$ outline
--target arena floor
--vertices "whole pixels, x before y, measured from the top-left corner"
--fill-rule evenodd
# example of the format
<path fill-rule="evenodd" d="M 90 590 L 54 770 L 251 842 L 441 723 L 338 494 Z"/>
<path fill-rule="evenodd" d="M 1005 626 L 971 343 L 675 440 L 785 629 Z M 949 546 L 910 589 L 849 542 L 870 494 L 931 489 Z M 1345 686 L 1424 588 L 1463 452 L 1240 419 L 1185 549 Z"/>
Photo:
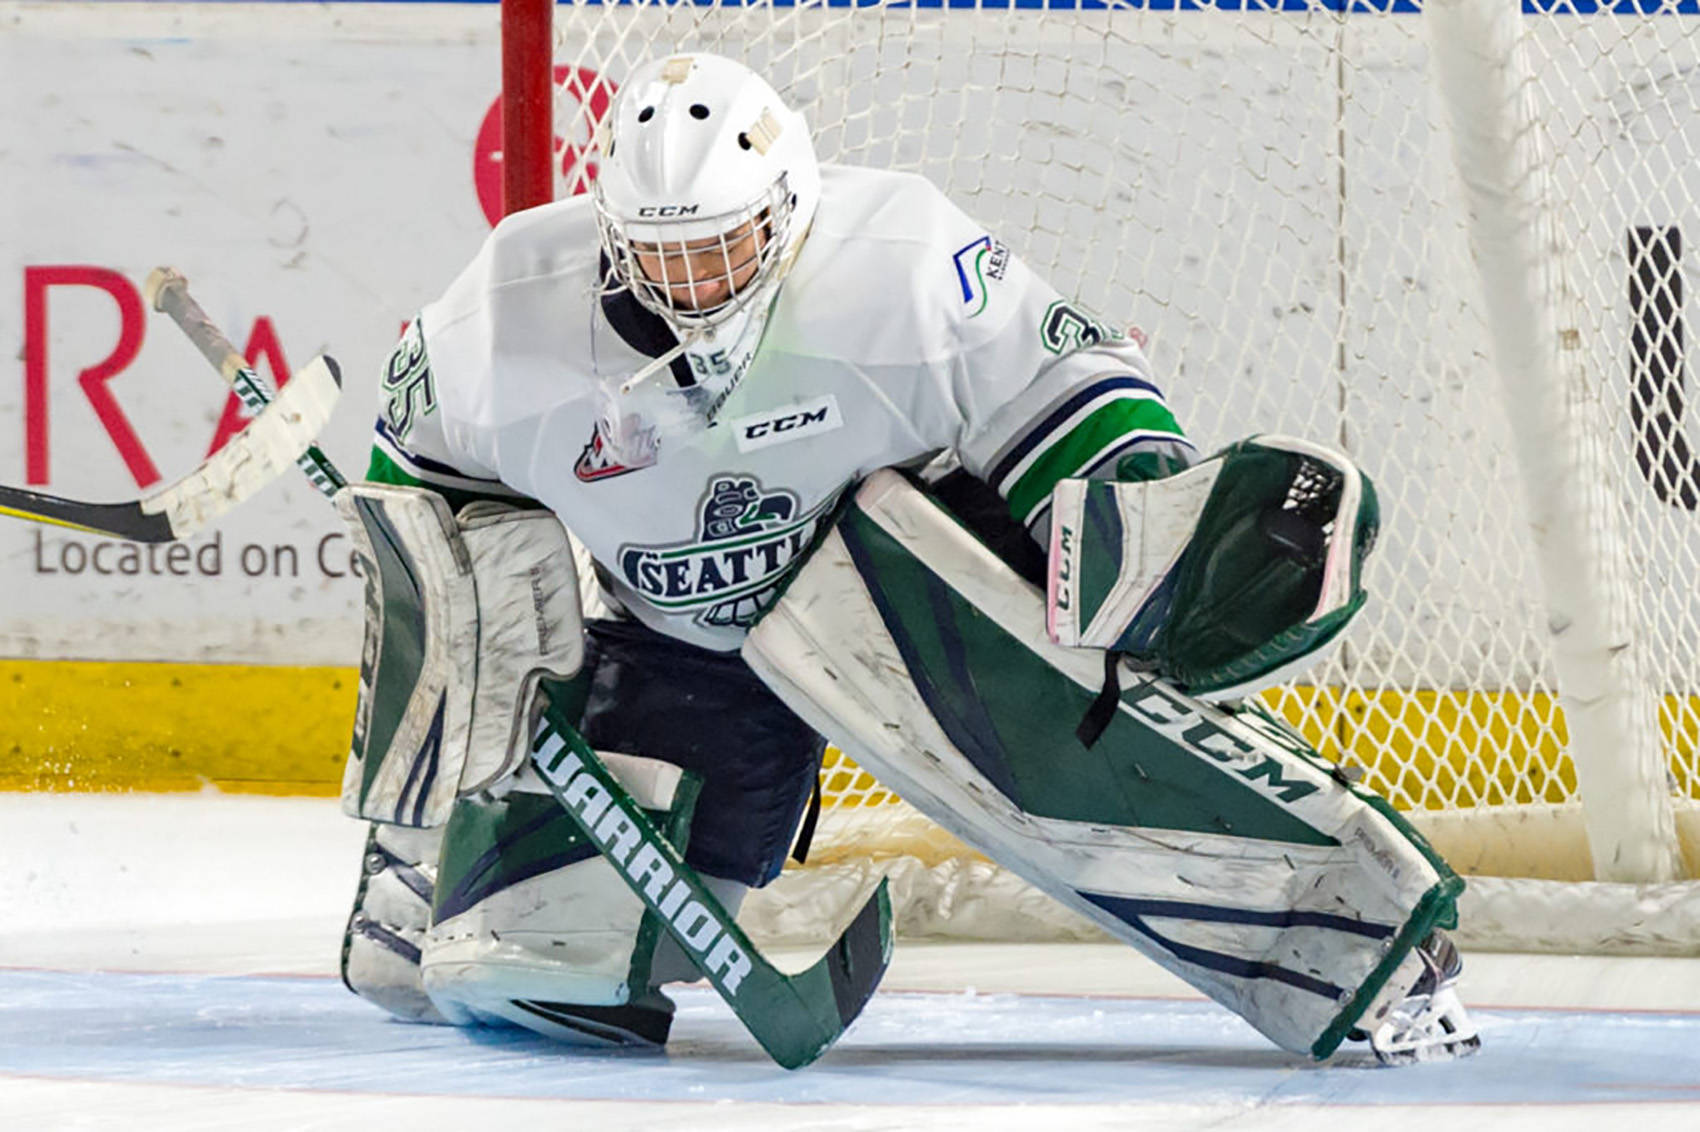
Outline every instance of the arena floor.
<path fill-rule="evenodd" d="M 679 988 L 674 1039 L 666 1055 L 582 1054 L 517 1031 L 469 1031 L 395 1023 L 348 994 L 335 977 L 337 945 L 360 854 L 361 830 L 327 801 L 219 796 L 84 796 L 0 794 L 0 1124 L 9 1129 L 214 1129 L 455 1128 L 536 1119 L 539 1127 L 745 1129 L 1315 1128 L 1320 1120 L 1443 1120 L 1448 1128 L 1700 1128 L 1700 961 L 1470 955 L 1464 993 L 1483 1026 L 1485 1050 L 1467 1061 L 1388 1071 L 1351 1052 L 1322 1067 L 1286 1054 L 1130 951 L 1115 945 L 972 945 L 901 942 L 885 985 L 854 1028 L 814 1066 L 794 1073 L 775 1068 L 706 986 Z"/>

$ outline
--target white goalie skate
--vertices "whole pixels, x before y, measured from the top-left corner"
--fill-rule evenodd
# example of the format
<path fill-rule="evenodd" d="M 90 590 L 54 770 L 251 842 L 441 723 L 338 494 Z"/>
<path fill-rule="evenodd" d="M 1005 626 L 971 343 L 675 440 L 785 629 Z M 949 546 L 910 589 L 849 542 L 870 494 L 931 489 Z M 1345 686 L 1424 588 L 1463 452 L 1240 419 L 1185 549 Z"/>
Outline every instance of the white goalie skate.
<path fill-rule="evenodd" d="M 1384 1065 L 1395 1066 L 1460 1058 L 1476 1053 L 1481 1047 L 1480 1034 L 1457 995 L 1457 984 L 1462 968 L 1462 959 L 1446 933 L 1436 930 L 1416 950 L 1425 963 L 1425 973 L 1403 1002 L 1372 1032 L 1355 1031 L 1352 1037 L 1368 1041 L 1377 1059 Z"/>

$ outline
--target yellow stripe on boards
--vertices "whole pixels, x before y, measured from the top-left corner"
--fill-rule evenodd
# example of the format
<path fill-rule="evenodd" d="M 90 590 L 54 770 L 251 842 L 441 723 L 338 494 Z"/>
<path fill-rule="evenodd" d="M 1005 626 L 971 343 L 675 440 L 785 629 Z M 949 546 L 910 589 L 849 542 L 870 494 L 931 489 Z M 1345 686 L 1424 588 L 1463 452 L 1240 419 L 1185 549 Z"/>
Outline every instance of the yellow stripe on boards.
<path fill-rule="evenodd" d="M 1366 769 L 1364 784 L 1389 798 L 1399 809 L 1415 811 L 1466 810 L 1490 806 L 1557 804 L 1576 800 L 1576 774 L 1567 754 L 1568 734 L 1558 697 L 1546 692 L 1413 689 L 1352 690 L 1303 686 L 1266 692 L 1261 698 L 1329 759 L 1346 761 Z M 1700 799 L 1700 696 L 1665 694 L 1659 700 L 1659 723 L 1664 751 L 1680 798 Z"/>
<path fill-rule="evenodd" d="M 338 792 L 354 713 L 358 671 L 353 668 L 74 661 L 0 660 L 0 790 L 192 792 L 210 787 L 237 793 L 332 796 Z"/>
<path fill-rule="evenodd" d="M 339 790 L 355 705 L 357 670 L 351 667 L 294 667 L 166 663 L 0 660 L 0 790 L 82 790 L 195 791 L 211 786 L 230 792 L 334 796 Z M 1299 687 L 1265 693 L 1265 701 L 1326 756 L 1365 768 L 1364 783 L 1407 811 L 1469 810 L 1489 806 L 1563 803 L 1575 798 L 1574 772 L 1565 753 L 1564 716 L 1547 693 Z M 1660 722 L 1680 796 L 1700 799 L 1700 697 L 1669 695 L 1662 698 Z M 877 810 L 896 799 L 844 754 L 829 748 L 824 768 L 824 803 L 828 808 Z"/>
<path fill-rule="evenodd" d="M 1575 773 L 1564 751 L 1567 740 L 1562 714 L 1553 695 L 1538 692 L 1413 689 L 1354 690 L 1303 686 L 1266 692 L 1262 698 L 1330 760 L 1342 760 L 1365 769 L 1364 785 L 1387 797 L 1401 810 L 1437 810 L 1563 802 L 1575 797 Z"/>

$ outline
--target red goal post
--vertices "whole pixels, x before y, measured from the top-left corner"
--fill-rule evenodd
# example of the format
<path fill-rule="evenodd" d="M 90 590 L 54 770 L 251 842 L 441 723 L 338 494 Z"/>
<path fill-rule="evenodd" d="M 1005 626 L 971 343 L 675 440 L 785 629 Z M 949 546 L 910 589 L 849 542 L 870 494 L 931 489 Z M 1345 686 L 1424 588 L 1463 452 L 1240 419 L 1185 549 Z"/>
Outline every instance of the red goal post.
<path fill-rule="evenodd" d="M 554 0 L 501 0 L 503 193 L 502 210 L 504 215 L 554 200 L 555 188 L 552 162 L 554 133 L 553 112 L 554 90 L 552 57 L 554 44 L 553 23 Z"/>

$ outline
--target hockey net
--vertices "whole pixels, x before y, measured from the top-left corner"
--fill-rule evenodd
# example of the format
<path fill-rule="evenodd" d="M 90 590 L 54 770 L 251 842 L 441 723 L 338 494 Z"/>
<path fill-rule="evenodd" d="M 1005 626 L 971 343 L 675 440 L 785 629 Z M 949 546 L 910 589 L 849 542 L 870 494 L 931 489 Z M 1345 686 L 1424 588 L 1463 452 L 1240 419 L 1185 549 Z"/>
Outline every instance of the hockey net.
<path fill-rule="evenodd" d="M 1330 757 L 1357 766 L 1473 880 L 1465 908 L 1465 932 L 1480 945 L 1700 952 L 1694 864 L 1700 862 L 1699 482 L 1685 423 L 1683 232 L 1700 231 L 1700 19 L 1694 0 L 1477 0 L 907 0 L 798 0 L 794 3 L 560 3 L 546 42 L 555 125 L 531 146 L 558 195 L 582 191 L 596 171 L 590 136 L 611 92 L 636 63 L 675 50 L 706 49 L 746 60 L 808 117 L 821 159 L 922 172 L 1063 291 L 1135 329 L 1189 432 L 1207 448 L 1262 430 L 1333 442 L 1364 464 L 1381 489 L 1385 530 L 1371 573 L 1372 602 L 1332 660 L 1264 698 Z M 1009 937 L 1086 935 L 1090 930 L 970 853 L 834 753 L 810 867 L 751 906 L 769 938 L 808 939 L 878 871 L 893 874 L 907 932 Z"/>

